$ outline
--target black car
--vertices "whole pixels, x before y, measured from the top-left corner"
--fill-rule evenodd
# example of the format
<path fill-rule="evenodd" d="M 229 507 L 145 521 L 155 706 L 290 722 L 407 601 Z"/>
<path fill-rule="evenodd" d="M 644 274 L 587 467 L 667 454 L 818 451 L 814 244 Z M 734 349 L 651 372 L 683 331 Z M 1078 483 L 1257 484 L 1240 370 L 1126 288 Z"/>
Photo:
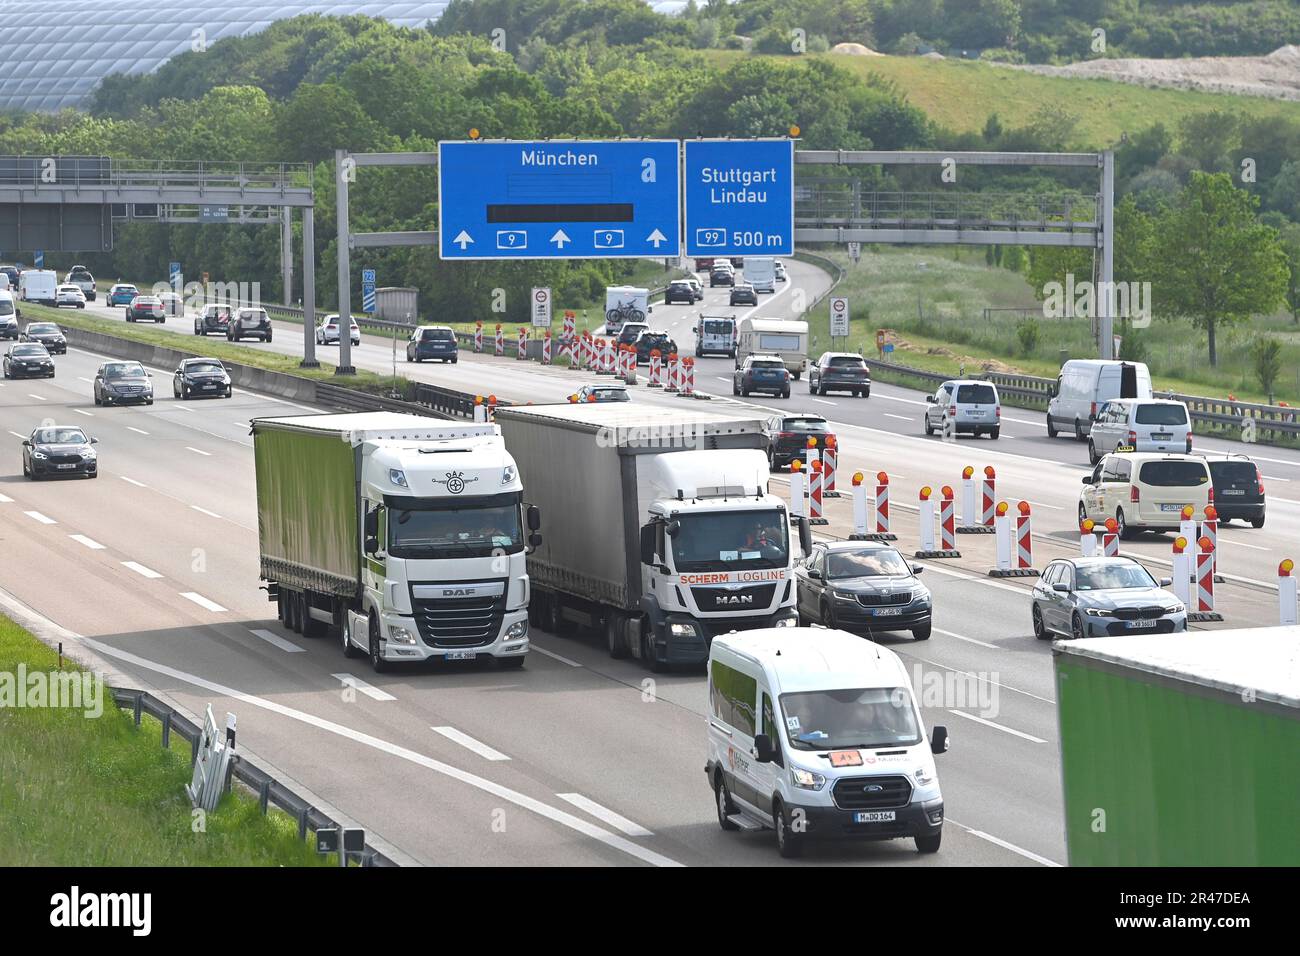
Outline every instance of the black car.
<path fill-rule="evenodd" d="M 93 478 L 97 477 L 97 455 L 92 446 L 98 439 L 88 438 L 82 429 L 76 426 L 45 426 L 35 429 L 23 443 L 22 461 L 24 477 L 34 480 L 50 476 L 81 476 Z"/>
<path fill-rule="evenodd" d="M 449 326 L 419 327 L 412 334 L 406 348 L 406 361 L 419 363 L 427 359 L 434 359 L 447 363 L 456 364 L 458 359 L 458 343 L 454 332 Z"/>
<path fill-rule="evenodd" d="M 815 543 L 805 563 L 796 568 L 797 606 L 801 626 L 815 623 L 869 636 L 884 632 L 910 631 L 915 641 L 930 639 L 932 627 L 932 601 L 929 589 L 916 578 L 923 568 L 911 564 L 894 547 L 878 542 Z"/>
<path fill-rule="evenodd" d="M 767 420 L 763 428 L 763 442 L 771 470 L 787 467 L 795 458 L 806 462 L 810 439 L 814 440 L 816 449 L 824 449 L 828 438 L 833 434 L 828 421 L 819 415 L 804 414 L 789 416 L 776 416 Z"/>
<path fill-rule="evenodd" d="M 193 358 L 183 360 L 174 372 L 173 379 L 173 389 L 174 397 L 184 400 L 200 396 L 218 396 L 228 398 L 232 397 L 232 386 L 230 377 L 219 360 L 214 358 Z"/>
<path fill-rule="evenodd" d="M 665 304 L 671 304 L 679 302 L 692 306 L 697 300 L 694 287 L 688 282 L 683 280 L 670 282 L 665 293 Z"/>
<path fill-rule="evenodd" d="M 128 303 L 125 313 L 126 322 L 134 322 L 145 319 L 158 323 L 165 323 L 166 315 L 161 299 L 156 296 L 148 295 L 137 295 Z"/>
<path fill-rule="evenodd" d="M 151 376 L 139 362 L 120 361 L 102 363 L 98 368 L 93 385 L 94 400 L 96 405 L 109 405 L 142 402 L 147 405 L 152 405 L 154 400 L 154 390 Z"/>
<path fill-rule="evenodd" d="M 227 334 L 234 314 L 234 309 L 230 305 L 222 304 L 208 304 L 194 317 L 194 335 L 199 336 L 205 336 L 210 333 L 215 332 Z"/>
<path fill-rule="evenodd" d="M 649 364 L 651 351 L 658 350 L 662 359 L 666 361 L 668 356 L 678 351 L 677 345 L 667 333 L 643 331 L 633 343 L 636 350 L 638 364 Z"/>
<path fill-rule="evenodd" d="M 237 308 L 226 329 L 226 336 L 229 341 L 240 341 L 243 337 L 250 336 L 257 337 L 268 344 L 273 341 L 273 330 L 270 318 L 265 309 L 255 307 Z"/>
<path fill-rule="evenodd" d="M 633 344 L 643 332 L 649 332 L 649 326 L 643 322 L 626 322 L 620 329 L 615 341 L 616 346 L 620 347 Z"/>
<path fill-rule="evenodd" d="M 739 283 L 733 285 L 729 298 L 729 305 L 734 306 L 744 304 L 758 305 L 758 295 L 753 286 L 747 283 Z"/>
<path fill-rule="evenodd" d="M 1221 521 L 1225 522 L 1236 519 L 1247 521 L 1257 530 L 1265 525 L 1266 500 L 1263 477 L 1257 465 L 1245 455 L 1235 454 L 1220 458 L 1207 458 L 1214 492 L 1214 506 Z"/>
<path fill-rule="evenodd" d="M 66 339 L 63 332 L 57 324 L 50 322 L 33 322 L 28 324 L 20 336 L 20 341 L 40 343 L 45 346 L 48 352 L 52 354 L 66 354 L 67 350 Z"/>
<path fill-rule="evenodd" d="M 733 372 L 733 395 L 747 396 L 755 392 L 765 392 L 784 398 L 790 397 L 790 374 L 779 357 L 767 356 L 748 356 L 742 365 Z"/>
<path fill-rule="evenodd" d="M 46 347 L 40 343 L 24 342 L 12 346 L 3 358 L 3 377 L 7 379 L 27 377 L 55 377 L 55 366 Z"/>
<path fill-rule="evenodd" d="M 735 282 L 734 271 L 726 269 L 715 269 L 710 272 L 709 282 L 710 287 L 721 286 L 733 286 Z"/>
<path fill-rule="evenodd" d="M 870 393 L 870 372 L 862 357 L 854 353 L 825 352 L 809 367 L 808 394 L 824 395 L 831 391 L 844 391 L 859 397 L 868 397 Z"/>

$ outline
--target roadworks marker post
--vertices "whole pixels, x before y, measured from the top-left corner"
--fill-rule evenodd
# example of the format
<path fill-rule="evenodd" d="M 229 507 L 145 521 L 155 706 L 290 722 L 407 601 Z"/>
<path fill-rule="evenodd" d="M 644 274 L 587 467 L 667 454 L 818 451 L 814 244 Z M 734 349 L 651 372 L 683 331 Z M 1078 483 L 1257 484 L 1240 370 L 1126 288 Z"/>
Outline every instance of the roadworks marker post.
<path fill-rule="evenodd" d="M 473 421 L 478 422 L 487 422 L 487 409 L 484 403 L 484 397 L 481 395 L 476 395 L 474 400 Z"/>
<path fill-rule="evenodd" d="M 542 364 L 548 366 L 552 364 L 552 336 L 550 330 L 545 330 L 544 337 L 542 343 L 541 360 Z"/>
<path fill-rule="evenodd" d="M 1195 557 L 1199 550 L 1198 543 L 1199 537 L 1197 523 L 1194 517 L 1194 509 L 1192 505 L 1187 505 L 1182 509 L 1180 523 L 1179 534 L 1189 541 L 1187 552 L 1189 556 L 1189 581 L 1195 569 Z"/>
<path fill-rule="evenodd" d="M 976 495 L 975 491 L 974 468 L 968 465 L 963 468 L 962 475 L 962 526 L 960 530 L 966 531 L 980 524 L 975 508 Z"/>
<path fill-rule="evenodd" d="M 992 466 L 986 466 L 984 470 L 985 477 L 982 482 L 982 524 L 987 527 L 993 527 L 995 516 L 995 503 L 994 505 L 996 480 L 995 472 Z"/>
<path fill-rule="evenodd" d="M 963 524 L 956 529 L 958 533 L 967 534 L 995 533 L 994 520 L 995 471 L 990 465 L 984 468 L 984 477 L 981 481 L 981 493 L 977 503 L 975 488 L 974 469 L 967 465 L 963 470 Z"/>
<path fill-rule="evenodd" d="M 809 496 L 810 509 L 809 514 L 809 523 L 813 525 L 826 525 L 829 521 L 823 516 L 822 501 L 823 464 L 819 459 L 814 458 L 810 463 L 809 470 L 810 491 Z"/>
<path fill-rule="evenodd" d="M 935 551 L 934 526 L 934 503 L 931 499 L 932 492 L 930 486 L 923 486 L 919 492 L 919 550 L 915 552 L 915 557 L 921 557 L 928 553 Z"/>
<path fill-rule="evenodd" d="M 1223 621 L 1223 616 L 1214 610 L 1214 569 L 1213 545 L 1209 538 L 1203 536 L 1199 541 L 1200 551 L 1196 557 L 1196 571 L 1197 611 L 1191 612 L 1189 608 L 1188 620 L 1196 622 L 1215 621 Z"/>
<path fill-rule="evenodd" d="M 1190 599 L 1189 586 L 1191 576 L 1190 567 L 1190 556 L 1187 552 L 1189 541 L 1185 536 L 1179 535 L 1174 541 L 1172 547 L 1172 569 L 1171 573 L 1174 593 L 1189 611 L 1191 603 Z"/>
<path fill-rule="evenodd" d="M 494 355 L 497 357 L 504 357 L 504 334 L 502 324 L 496 324 L 494 343 Z"/>
<path fill-rule="evenodd" d="M 1006 501 L 996 503 L 994 510 L 995 555 L 996 567 L 989 571 L 989 575 L 998 577 L 1011 575 L 1012 551 L 1011 526 L 1008 511 L 1009 507 Z"/>
<path fill-rule="evenodd" d="M 1082 557 L 1091 557 L 1097 554 L 1097 539 L 1094 533 L 1095 523 L 1091 518 L 1085 518 L 1080 525 L 1080 553 Z"/>
<path fill-rule="evenodd" d="M 803 471 L 803 463 L 800 459 L 796 459 L 791 462 L 790 469 L 790 512 L 791 518 L 809 516 L 808 499 L 808 489 L 806 477 Z"/>
<path fill-rule="evenodd" d="M 889 479 L 886 472 L 880 470 L 876 477 L 876 486 L 873 507 L 873 520 L 875 531 L 865 536 L 867 540 L 893 541 L 897 539 L 896 535 L 890 532 L 889 485 Z"/>
<path fill-rule="evenodd" d="M 956 537 L 954 492 L 951 486 L 944 485 L 941 489 L 939 517 L 940 533 L 939 549 L 923 550 L 915 553 L 916 558 L 957 558 L 962 555 L 956 548 Z M 923 516 L 921 525 L 925 527 L 925 520 Z"/>
<path fill-rule="evenodd" d="M 678 381 L 679 359 L 677 352 L 673 352 L 668 356 L 667 371 L 667 379 L 665 391 L 671 393 L 676 393 L 678 390 Z"/>
<path fill-rule="evenodd" d="M 1107 518 L 1104 525 L 1105 531 L 1102 536 L 1102 552 L 1104 557 L 1119 557 L 1119 547 L 1118 524 L 1115 518 Z"/>
<path fill-rule="evenodd" d="M 997 568 L 988 573 L 994 577 L 1037 577 L 1040 573 L 1033 567 L 1032 552 L 1031 510 L 1029 503 L 1023 500 L 1017 503 L 1017 513 L 1012 520 L 1007 502 L 999 502 L 996 507 L 997 537 Z"/>
<path fill-rule="evenodd" d="M 473 351 L 481 354 L 483 346 L 483 323 L 479 319 L 476 323 L 473 340 Z"/>
<path fill-rule="evenodd" d="M 851 480 L 853 517 L 853 530 L 849 540 L 866 540 L 868 533 L 868 523 L 866 489 L 863 472 L 854 472 Z"/>
<path fill-rule="evenodd" d="M 1212 545 L 1213 561 L 1213 572 L 1216 583 L 1225 583 L 1219 566 L 1217 537 L 1218 521 L 1216 508 L 1212 504 L 1206 506 L 1200 528 L 1202 537 L 1210 540 Z"/>
<path fill-rule="evenodd" d="M 833 435 L 828 435 L 826 439 L 826 445 L 823 457 L 823 497 L 841 497 L 835 486 L 835 479 L 837 467 L 838 447 L 837 438 Z"/>
<path fill-rule="evenodd" d="M 527 356 L 527 352 L 528 336 L 527 327 L 522 326 L 518 329 L 517 344 L 517 352 L 516 356 L 517 360 L 526 360 Z"/>
<path fill-rule="evenodd" d="M 1280 625 L 1294 625 L 1298 623 L 1297 604 L 1297 584 L 1296 579 L 1292 574 L 1294 563 L 1291 558 L 1287 558 L 1280 562 L 1278 567 L 1279 621 Z"/>
<path fill-rule="evenodd" d="M 1017 504 L 1018 514 L 1016 518 L 1016 570 L 1020 576 L 1038 576 L 1039 572 L 1033 568 L 1032 549 L 1031 508 L 1028 502 L 1022 500 Z"/>
<path fill-rule="evenodd" d="M 662 388 L 661 373 L 661 366 L 662 364 L 661 353 L 659 349 L 652 349 L 650 353 L 649 374 L 648 387 L 653 388 Z"/>

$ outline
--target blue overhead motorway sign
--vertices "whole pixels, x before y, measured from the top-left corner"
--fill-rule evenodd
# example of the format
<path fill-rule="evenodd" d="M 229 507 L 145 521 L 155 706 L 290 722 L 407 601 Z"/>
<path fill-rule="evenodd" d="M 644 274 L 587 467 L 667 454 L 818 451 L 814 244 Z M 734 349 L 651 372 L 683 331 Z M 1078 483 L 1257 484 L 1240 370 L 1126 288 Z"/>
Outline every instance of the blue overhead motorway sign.
<path fill-rule="evenodd" d="M 680 255 L 679 143 L 675 141 L 629 140 L 598 142 L 461 141 L 439 143 L 439 257 L 452 260 L 508 259 L 671 257 Z"/>
<path fill-rule="evenodd" d="M 792 255 L 794 250 L 794 140 L 687 140 L 684 145 L 685 219 L 686 255 L 690 257 L 764 255 Z"/>

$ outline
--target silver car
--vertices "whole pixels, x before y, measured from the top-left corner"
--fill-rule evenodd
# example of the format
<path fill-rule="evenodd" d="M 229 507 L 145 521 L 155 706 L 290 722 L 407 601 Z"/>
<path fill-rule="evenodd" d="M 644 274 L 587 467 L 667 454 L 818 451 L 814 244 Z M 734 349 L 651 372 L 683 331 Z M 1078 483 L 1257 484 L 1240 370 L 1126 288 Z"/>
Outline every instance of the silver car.
<path fill-rule="evenodd" d="M 1032 591 L 1032 621 L 1035 638 L 1049 640 L 1054 634 L 1073 639 L 1140 633 L 1173 633 L 1187 630 L 1187 611 L 1177 596 L 1162 589 L 1173 582 L 1166 577 L 1157 582 L 1142 564 L 1125 557 L 1080 557 L 1055 560 L 1048 565 Z"/>
<path fill-rule="evenodd" d="M 996 386 L 990 382 L 975 380 L 952 380 L 942 384 L 935 394 L 927 397 L 928 406 L 922 418 L 926 436 L 938 431 L 945 436 L 967 433 L 975 435 L 987 434 L 994 440 L 999 439 L 1001 407 Z"/>
<path fill-rule="evenodd" d="M 327 314 L 316 329 L 316 343 L 322 345 L 331 344 L 338 345 L 340 341 L 340 331 L 339 316 L 335 314 Z M 361 335 L 359 327 L 354 317 L 350 317 L 350 344 L 359 346 L 361 342 Z"/>

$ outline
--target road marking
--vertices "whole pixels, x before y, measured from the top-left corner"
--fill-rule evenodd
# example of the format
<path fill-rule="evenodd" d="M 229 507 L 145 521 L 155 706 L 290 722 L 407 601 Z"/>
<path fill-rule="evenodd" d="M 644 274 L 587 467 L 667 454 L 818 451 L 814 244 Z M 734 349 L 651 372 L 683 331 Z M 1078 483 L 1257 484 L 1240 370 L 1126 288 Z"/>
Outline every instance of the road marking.
<path fill-rule="evenodd" d="M 910 404 L 922 406 L 929 406 L 931 403 L 918 400 L 910 399 L 878 393 L 876 397 L 887 400 Z"/>
<path fill-rule="evenodd" d="M 77 378 L 81 381 L 91 384 L 93 384 L 93 380 L 84 376 L 80 376 Z"/>
<path fill-rule="evenodd" d="M 37 511 L 25 511 L 24 513 L 40 523 L 48 525 L 52 525 L 57 523 L 55 520 Z"/>
<path fill-rule="evenodd" d="M 1061 506 L 1059 506 L 1025 499 L 1029 505 L 1036 507 L 1046 508 L 1052 510 L 1066 510 Z"/>
<path fill-rule="evenodd" d="M 187 406 L 178 404 L 171 406 L 179 410 L 191 413 L 195 410 Z"/>
<path fill-rule="evenodd" d="M 41 401 L 47 401 L 46 397 L 33 393 L 28 393 L 28 397 Z"/>
<path fill-rule="evenodd" d="M 9 434 L 22 440 L 26 440 L 29 436 L 18 433 L 14 431 L 10 430 Z"/>
<path fill-rule="evenodd" d="M 209 611 L 219 613 L 226 612 L 227 609 L 196 592 L 180 592 L 180 596 L 187 599 Z"/>
<path fill-rule="evenodd" d="M 210 457 L 211 453 L 195 448 L 191 446 L 185 446 L 187 450 L 206 457 Z"/>
<path fill-rule="evenodd" d="M 812 398 L 811 400 L 819 403 L 833 406 L 838 408 L 838 403 L 818 398 Z"/>
<path fill-rule="evenodd" d="M 75 408 L 71 410 L 86 417 L 94 417 L 94 415 L 88 411 Z"/>
<path fill-rule="evenodd" d="M 1001 649 L 996 645 L 978 640 L 938 628 L 934 628 L 935 632 L 991 649 Z"/>
<path fill-rule="evenodd" d="M 653 837 L 653 832 L 578 793 L 556 793 L 557 797 L 583 810 L 592 816 L 630 836 L 637 837 Z"/>
<path fill-rule="evenodd" d="M 1233 548 L 1239 547 L 1254 550 L 1268 552 L 1274 549 L 1244 543 L 1233 540 L 1226 540 L 1220 539 L 1220 548 L 1224 544 L 1228 544 Z"/>
<path fill-rule="evenodd" d="M 0 493 L 0 503 L 12 503 L 14 499 Z"/>
<path fill-rule="evenodd" d="M 143 483 L 129 477 L 125 476 L 118 476 L 122 478 L 121 479 L 138 487 L 147 488 L 148 486 Z"/>
<path fill-rule="evenodd" d="M 1004 422 L 1011 422 L 1033 426 L 1046 428 L 1045 421 L 1038 421 L 1024 420 L 1002 416 L 1001 420 Z"/>
<path fill-rule="evenodd" d="M 954 824 L 972 835 L 1002 847 L 1044 866 L 1053 867 L 1060 867 L 1064 865 L 1017 846 L 985 832 L 969 827 L 954 820 L 949 816 L 945 816 L 946 822 Z"/>
<path fill-rule="evenodd" d="M 68 536 L 73 540 L 93 550 L 104 550 L 105 546 L 86 536 L 81 534 L 72 534 Z"/>
<path fill-rule="evenodd" d="M 499 799 L 503 799 L 648 864 L 661 867 L 682 866 L 678 862 L 599 827 L 582 818 L 544 803 L 532 797 L 457 767 L 354 729 L 197 676 L 121 650 L 89 638 L 81 637 L 82 643 L 96 652 L 239 701 L 320 729 L 429 770 L 472 787 Z"/>
<path fill-rule="evenodd" d="M 1001 589 L 1024 597 L 1029 593 L 1028 589 L 1016 587 L 1005 583 L 976 576 L 951 569 L 936 563 L 929 563 L 927 567 L 938 573 L 958 578 L 990 587 Z"/>
<path fill-rule="evenodd" d="M 148 436 L 150 433 L 144 430 L 134 426 L 127 426 L 129 430 L 138 433 L 142 435 Z"/>
<path fill-rule="evenodd" d="M 221 519 L 220 515 L 196 505 L 191 505 L 190 508 L 210 517 Z"/>
<path fill-rule="evenodd" d="M 904 421 L 910 422 L 913 420 L 906 416 L 898 415 L 890 413 L 883 413 L 884 417 L 888 417 Z"/>
<path fill-rule="evenodd" d="M 982 682 L 991 684 L 1045 703 L 1055 705 L 1055 701 L 1000 682 L 975 673 L 954 668 L 934 660 L 921 657 L 914 658 L 934 667 L 946 670 L 969 677 Z M 898 653 L 911 654 L 906 649 L 902 648 Z"/>
<path fill-rule="evenodd" d="M 281 637 L 266 629 L 249 629 L 251 634 L 281 650 L 290 653 L 298 653 L 305 652 L 305 649 Z"/>
<path fill-rule="evenodd" d="M 490 761 L 508 761 L 510 757 L 453 727 L 447 726 L 435 727 L 430 728 L 437 733 Z"/>
<path fill-rule="evenodd" d="M 1275 481 L 1280 481 L 1285 483 L 1289 483 L 1292 479 L 1284 478 L 1278 476 L 1262 475 L 1261 476 L 1263 479 Z"/>
<path fill-rule="evenodd" d="M 348 673 L 335 673 L 331 675 L 345 686 L 358 691 L 376 701 L 392 701 L 398 698 Z"/>
<path fill-rule="evenodd" d="M 1036 743 L 1045 744 L 1047 741 L 1029 734 L 1016 730 L 959 710 L 950 708 L 949 712 L 955 715 L 960 716 L 990 727 Z"/>
<path fill-rule="evenodd" d="M 543 655 L 561 662 L 572 667 L 582 667 L 582 664 L 545 649 L 540 646 L 535 642 L 530 642 L 530 650 L 534 651 Z"/>
<path fill-rule="evenodd" d="M 145 566 L 133 561 L 121 562 L 124 566 L 149 579 L 157 579 L 163 577 L 161 574 Z"/>

